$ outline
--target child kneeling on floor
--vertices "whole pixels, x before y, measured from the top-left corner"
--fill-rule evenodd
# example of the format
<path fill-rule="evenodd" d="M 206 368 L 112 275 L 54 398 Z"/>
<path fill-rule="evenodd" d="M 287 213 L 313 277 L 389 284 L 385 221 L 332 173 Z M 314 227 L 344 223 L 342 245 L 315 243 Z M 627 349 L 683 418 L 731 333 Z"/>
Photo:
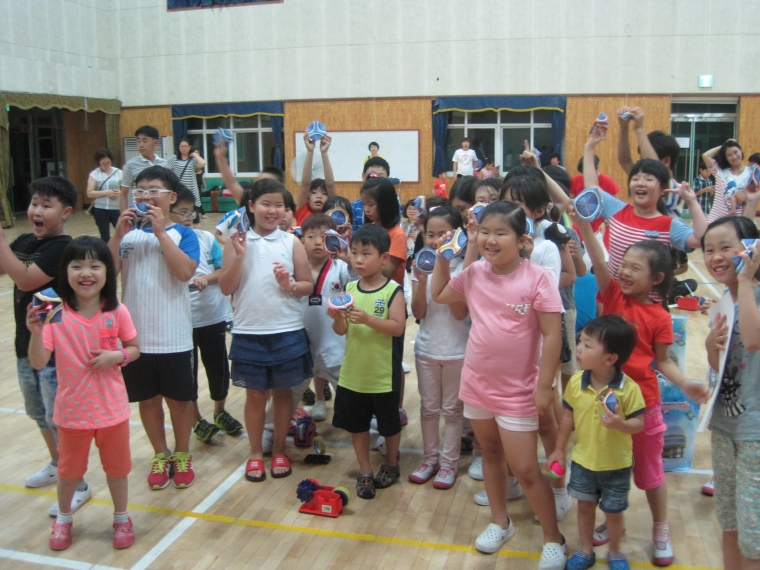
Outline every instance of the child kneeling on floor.
<path fill-rule="evenodd" d="M 56 289 L 63 303 L 60 321 L 43 324 L 36 309 L 30 304 L 27 314 L 27 326 L 32 334 L 28 353 L 31 364 L 37 371 L 46 366 L 57 351 L 57 374 L 60 381 L 55 400 L 54 422 L 58 428 L 60 457 L 58 467 L 58 512 L 49 541 L 50 549 L 63 550 L 72 545 L 72 498 L 86 471 L 91 442 L 95 439 L 114 505 L 113 548 L 122 549 L 131 546 L 135 539 L 132 523 L 127 514 L 128 475 L 131 470 L 129 427 L 130 408 L 121 368 L 140 355 L 136 330 L 127 308 L 118 302 L 116 275 L 112 255 L 107 245 L 99 238 L 84 236 L 73 240 L 64 251 L 60 274 Z"/>
<path fill-rule="evenodd" d="M 596 505 L 606 514 L 610 540 L 607 561 L 611 570 L 629 570 L 626 556 L 620 552 L 620 542 L 624 529 L 624 512 L 627 508 L 633 459 L 631 435 L 644 429 L 645 404 L 640 387 L 622 372 L 621 368 L 636 347 L 637 333 L 633 325 L 617 315 L 607 315 L 592 320 L 583 328 L 577 348 L 577 359 L 581 370 L 572 376 L 564 392 L 564 412 L 560 420 L 558 440 L 555 450 L 546 460 L 550 468 L 554 462 L 565 465 L 565 452 L 571 433 L 575 430 L 569 491 L 570 495 L 578 500 L 578 520 L 581 548 L 568 560 L 566 568 L 570 570 L 584 570 L 596 564 L 593 541 Z M 617 404 L 604 404 L 604 398 L 613 393 Z"/>
<path fill-rule="evenodd" d="M 399 477 L 398 454 L 401 426 L 398 408 L 401 375 L 400 352 L 394 339 L 405 332 L 406 314 L 402 287 L 382 274 L 382 268 L 389 260 L 390 238 L 388 231 L 378 225 L 368 224 L 360 227 L 353 236 L 350 246 L 352 267 L 361 279 L 347 284 L 347 292 L 351 294 L 355 302 L 348 310 L 329 309 L 328 313 L 334 320 L 333 329 L 337 334 L 346 336 L 345 356 L 341 367 L 334 409 L 333 426 L 350 431 L 360 470 L 357 483 L 357 496 L 366 499 L 374 498 L 375 490 L 390 487 Z M 370 437 L 370 423 L 374 414 L 377 419 L 379 433 L 386 438 L 386 462 L 374 477 L 369 457 Z"/>

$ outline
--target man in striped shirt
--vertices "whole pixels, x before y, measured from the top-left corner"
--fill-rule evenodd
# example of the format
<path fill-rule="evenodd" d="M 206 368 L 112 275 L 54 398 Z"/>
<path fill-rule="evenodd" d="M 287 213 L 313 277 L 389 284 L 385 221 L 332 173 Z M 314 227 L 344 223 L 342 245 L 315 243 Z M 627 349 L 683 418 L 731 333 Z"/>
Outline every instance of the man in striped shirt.
<path fill-rule="evenodd" d="M 148 125 L 144 125 L 137 129 L 135 133 L 137 148 L 140 155 L 129 160 L 124 164 L 122 184 L 121 190 L 119 198 L 120 204 L 120 211 L 123 212 L 129 207 L 134 206 L 135 202 L 133 192 L 137 175 L 145 169 L 152 166 L 161 166 L 169 169 L 168 162 L 154 153 L 159 140 L 159 132 L 155 127 Z"/>

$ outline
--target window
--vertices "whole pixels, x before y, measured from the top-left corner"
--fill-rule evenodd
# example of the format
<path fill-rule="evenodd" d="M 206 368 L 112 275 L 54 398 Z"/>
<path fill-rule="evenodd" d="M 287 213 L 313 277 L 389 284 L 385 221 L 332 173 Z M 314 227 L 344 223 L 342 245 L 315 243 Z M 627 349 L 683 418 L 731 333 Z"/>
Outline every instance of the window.
<path fill-rule="evenodd" d="M 466 137 L 470 139 L 471 147 L 476 153 L 480 161 L 486 158 L 493 159 L 496 166 L 500 166 L 502 175 L 519 163 L 519 156 L 523 150 L 523 141 L 528 140 L 532 148 L 537 148 L 543 155 L 539 158 L 543 162 L 548 163 L 549 154 L 554 150 L 554 142 L 552 133 L 551 116 L 552 111 L 537 110 L 519 112 L 513 111 L 451 112 L 445 146 L 447 163 L 450 167 L 454 152 L 461 147 L 461 140 Z"/>
<path fill-rule="evenodd" d="M 271 117 L 262 115 L 257 115 L 250 117 L 230 117 L 199 119 L 188 119 L 188 137 L 193 147 L 198 149 L 207 162 L 206 170 L 208 174 L 219 174 L 213 152 L 214 148 L 213 136 L 217 128 L 221 127 L 232 131 L 234 139 L 228 152 L 228 158 L 233 174 L 244 176 L 257 176 L 265 168 L 272 165 L 272 152 L 275 146 L 271 125 Z"/>

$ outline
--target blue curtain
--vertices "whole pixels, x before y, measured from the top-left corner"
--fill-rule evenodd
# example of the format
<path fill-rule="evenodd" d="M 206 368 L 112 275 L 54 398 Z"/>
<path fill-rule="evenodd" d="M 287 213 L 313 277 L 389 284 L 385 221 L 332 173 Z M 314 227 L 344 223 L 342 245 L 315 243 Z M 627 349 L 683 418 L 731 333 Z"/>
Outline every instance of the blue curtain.
<path fill-rule="evenodd" d="M 282 116 L 272 116 L 271 119 L 272 132 L 275 145 L 272 150 L 272 155 L 271 160 L 273 165 L 282 170 L 284 169 L 284 159 L 283 155 L 284 149 L 282 148 L 283 142 L 283 130 L 284 122 Z"/>
<path fill-rule="evenodd" d="M 564 112 L 566 101 L 565 97 L 559 96 L 485 96 L 483 97 L 446 97 L 435 100 L 433 105 L 434 113 L 457 110 L 461 111 L 508 110 L 521 111 L 541 109 L 560 111 Z"/>
<path fill-rule="evenodd" d="M 563 153 L 565 132 L 565 112 L 553 111 L 552 114 L 552 134 L 554 142 L 554 152 L 563 157 Z"/>
<path fill-rule="evenodd" d="M 172 121 L 175 150 L 176 152 L 176 148 L 179 144 L 180 139 L 187 138 L 188 125 L 187 127 L 188 120 L 181 119 L 179 120 L 174 120 Z"/>
<path fill-rule="evenodd" d="M 251 116 L 256 114 L 279 115 L 284 115 L 284 104 L 280 101 L 268 101 L 266 102 L 242 102 L 205 104 L 173 105 L 171 109 L 173 119 L 202 118 L 208 118 L 224 116 Z"/>
<path fill-rule="evenodd" d="M 450 115 L 448 112 L 433 114 L 433 135 L 435 147 L 434 151 L 433 176 L 437 176 L 437 173 L 443 170 L 448 170 L 447 163 L 447 158 L 445 155 L 445 146 Z"/>

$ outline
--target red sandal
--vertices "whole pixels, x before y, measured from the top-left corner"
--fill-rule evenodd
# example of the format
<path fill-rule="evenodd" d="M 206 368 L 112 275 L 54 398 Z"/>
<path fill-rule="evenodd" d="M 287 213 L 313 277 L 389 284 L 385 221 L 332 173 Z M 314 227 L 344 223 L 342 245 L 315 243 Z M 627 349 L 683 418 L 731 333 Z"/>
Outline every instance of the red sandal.
<path fill-rule="evenodd" d="M 273 478 L 283 478 L 289 476 L 292 472 L 291 465 L 289 459 L 286 455 L 274 455 L 272 458 L 272 470 L 271 474 Z M 287 471 L 283 473 L 277 474 L 274 473 L 274 467 L 286 467 Z"/>
<path fill-rule="evenodd" d="M 250 459 L 247 461 L 246 468 L 245 477 L 248 481 L 255 482 L 263 482 L 266 478 L 266 474 L 265 465 L 263 459 Z M 258 477 L 254 477 L 248 474 L 252 471 L 260 471 L 262 474 Z"/>

